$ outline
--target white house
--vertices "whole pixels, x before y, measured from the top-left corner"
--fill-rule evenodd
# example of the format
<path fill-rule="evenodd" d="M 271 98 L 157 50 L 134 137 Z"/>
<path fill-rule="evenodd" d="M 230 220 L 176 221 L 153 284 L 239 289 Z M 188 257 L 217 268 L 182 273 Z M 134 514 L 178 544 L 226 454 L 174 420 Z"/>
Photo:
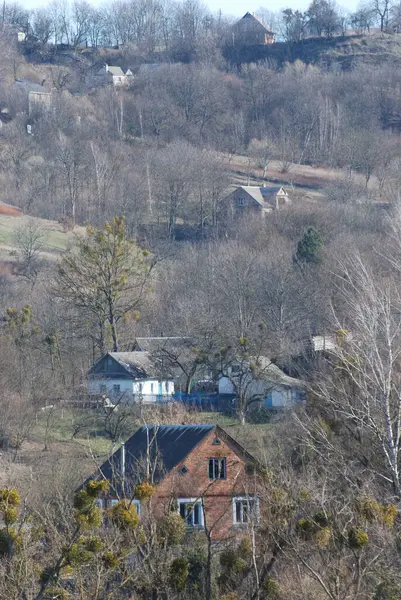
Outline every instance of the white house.
<path fill-rule="evenodd" d="M 149 402 L 166 401 L 174 392 L 174 381 L 170 376 L 161 373 L 161 370 L 151 357 L 149 352 L 110 352 L 97 361 L 88 372 L 87 377 L 88 393 L 93 394 L 106 394 L 115 398 L 122 399 L 127 402 L 134 402 L 138 401 Z"/>
<path fill-rule="evenodd" d="M 218 382 L 218 392 L 222 395 L 235 395 L 239 387 L 249 400 L 253 399 L 258 402 L 269 408 L 283 408 L 291 406 L 298 402 L 302 401 L 305 395 L 305 385 L 302 381 L 292 377 L 287 376 L 280 368 L 275 365 L 266 357 L 259 357 L 252 366 L 252 358 L 248 363 L 240 363 L 229 366 L 224 374 L 220 374 Z"/>
<path fill-rule="evenodd" d="M 114 86 L 122 86 L 127 84 L 127 74 L 124 74 L 123 70 L 118 66 L 111 66 L 106 63 L 96 74 L 96 80 L 97 84 L 104 85 L 111 84 Z M 129 69 L 129 77 L 132 77 L 132 73 Z"/>

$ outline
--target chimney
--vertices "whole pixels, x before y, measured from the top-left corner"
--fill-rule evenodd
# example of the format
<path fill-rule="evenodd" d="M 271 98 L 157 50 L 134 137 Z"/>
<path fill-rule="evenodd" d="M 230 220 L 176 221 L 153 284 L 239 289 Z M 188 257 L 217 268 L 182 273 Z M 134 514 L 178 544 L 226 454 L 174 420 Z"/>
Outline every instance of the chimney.
<path fill-rule="evenodd" d="M 124 481 L 125 475 L 125 471 L 126 465 L 125 466 L 126 459 L 125 448 L 125 444 L 123 441 L 120 448 L 120 474 L 123 481 Z"/>

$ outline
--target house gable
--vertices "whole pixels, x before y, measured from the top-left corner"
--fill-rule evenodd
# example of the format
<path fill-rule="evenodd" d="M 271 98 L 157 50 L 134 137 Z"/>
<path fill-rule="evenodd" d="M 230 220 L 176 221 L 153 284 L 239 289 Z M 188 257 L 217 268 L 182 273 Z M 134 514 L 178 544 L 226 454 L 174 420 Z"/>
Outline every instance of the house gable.
<path fill-rule="evenodd" d="M 111 490 L 108 500 L 125 496 L 132 497 L 136 484 L 145 480 L 150 480 L 156 487 L 152 502 L 152 515 L 159 517 L 172 510 L 176 510 L 187 520 L 181 511 L 188 504 L 198 505 L 196 521 L 190 525 L 202 527 L 206 525 L 212 533 L 213 539 L 221 539 L 230 534 L 231 530 L 237 523 L 233 522 L 233 511 L 235 500 L 250 496 L 256 497 L 257 490 L 254 474 L 247 469 L 247 465 L 258 463 L 243 447 L 217 425 L 164 425 L 141 427 L 113 456 L 100 467 L 99 472 L 88 478 L 83 487 L 92 479 L 105 478 L 111 482 Z"/>
<path fill-rule="evenodd" d="M 88 372 L 88 376 L 96 377 L 109 378 L 127 378 L 132 379 L 134 378 L 133 374 L 128 371 L 127 368 L 122 365 L 116 360 L 108 353 L 103 357 L 96 362 Z"/>
<path fill-rule="evenodd" d="M 249 210 L 260 211 L 262 207 L 263 199 L 260 193 L 259 188 L 255 188 L 255 192 L 253 194 L 243 186 L 240 186 L 229 195 L 227 199 L 231 205 L 232 209 L 237 212 Z M 258 200 L 258 193 L 260 197 Z"/>

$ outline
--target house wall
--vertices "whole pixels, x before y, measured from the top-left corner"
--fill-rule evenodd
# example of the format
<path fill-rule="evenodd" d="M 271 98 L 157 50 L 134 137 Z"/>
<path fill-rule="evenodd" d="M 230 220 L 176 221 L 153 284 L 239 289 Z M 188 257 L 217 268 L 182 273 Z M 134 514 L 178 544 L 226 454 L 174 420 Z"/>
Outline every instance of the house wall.
<path fill-rule="evenodd" d="M 268 33 L 263 26 L 257 20 L 247 17 L 249 18 L 243 18 L 234 25 L 231 30 L 231 38 L 230 42 L 236 45 L 256 45 L 273 43 L 274 39 L 274 36 Z"/>
<path fill-rule="evenodd" d="M 120 393 L 126 393 L 127 395 L 140 394 L 146 396 L 170 395 L 174 393 L 174 381 L 163 381 L 161 382 L 155 379 L 149 380 L 136 380 L 117 377 L 97 376 L 97 377 L 88 377 L 88 392 L 92 394 L 98 394 L 105 393 L 112 394 L 114 389 L 114 385 L 120 385 Z M 106 385 L 106 391 L 102 388 Z M 142 390 L 140 389 L 140 385 L 142 385 Z"/>
<path fill-rule="evenodd" d="M 88 378 L 88 392 L 97 394 L 104 393 L 103 386 L 106 386 L 107 393 L 113 393 L 113 385 L 120 385 L 120 392 L 122 393 L 133 394 L 133 379 L 124 379 L 116 377 L 115 378 L 97 377 L 95 378 Z"/>
<path fill-rule="evenodd" d="M 260 214 L 263 208 L 246 192 L 243 189 L 239 188 L 229 196 L 232 210 L 237 213 L 242 213 L 247 212 L 249 213 Z"/>
<path fill-rule="evenodd" d="M 271 383 L 261 380 L 255 380 L 248 384 L 246 392 L 247 397 L 250 398 L 255 395 L 259 395 L 266 398 L 265 406 L 278 408 L 288 406 L 300 400 L 301 391 L 294 388 L 283 386 L 276 386 L 273 390 Z M 218 385 L 219 394 L 235 394 L 235 389 L 232 383 L 228 377 L 220 377 Z"/>
<path fill-rule="evenodd" d="M 191 453 L 186 459 L 177 465 L 158 486 L 152 501 L 153 510 L 156 515 L 160 516 L 170 510 L 172 502 L 179 498 L 204 498 L 204 516 L 206 526 L 212 530 L 212 539 L 217 540 L 228 537 L 241 531 L 243 527 L 233 524 L 233 497 L 237 496 L 256 495 L 257 485 L 253 476 L 246 475 L 246 459 L 238 456 L 235 448 L 221 437 L 221 445 L 213 445 L 216 434 L 213 430 Z M 209 477 L 209 458 L 226 458 L 226 479 L 211 481 Z M 180 469 L 184 464 L 189 471 L 184 475 L 180 474 Z"/>

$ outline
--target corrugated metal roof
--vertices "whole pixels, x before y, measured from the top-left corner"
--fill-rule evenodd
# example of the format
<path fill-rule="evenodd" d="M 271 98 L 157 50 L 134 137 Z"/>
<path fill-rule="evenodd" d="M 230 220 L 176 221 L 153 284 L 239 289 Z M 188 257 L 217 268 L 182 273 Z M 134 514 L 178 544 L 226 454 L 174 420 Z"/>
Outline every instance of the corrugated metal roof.
<path fill-rule="evenodd" d="M 178 464 L 185 459 L 188 455 L 216 426 L 200 424 L 201 425 L 155 425 L 143 426 L 125 442 L 125 480 L 129 486 L 144 480 L 146 476 L 146 462 L 148 456 L 154 481 L 159 481 Z M 121 462 L 121 449 L 119 449 L 106 461 L 99 467 L 99 472 L 88 478 L 86 482 L 92 479 L 98 479 L 100 475 L 114 483 L 114 489 L 120 488 Z"/>

